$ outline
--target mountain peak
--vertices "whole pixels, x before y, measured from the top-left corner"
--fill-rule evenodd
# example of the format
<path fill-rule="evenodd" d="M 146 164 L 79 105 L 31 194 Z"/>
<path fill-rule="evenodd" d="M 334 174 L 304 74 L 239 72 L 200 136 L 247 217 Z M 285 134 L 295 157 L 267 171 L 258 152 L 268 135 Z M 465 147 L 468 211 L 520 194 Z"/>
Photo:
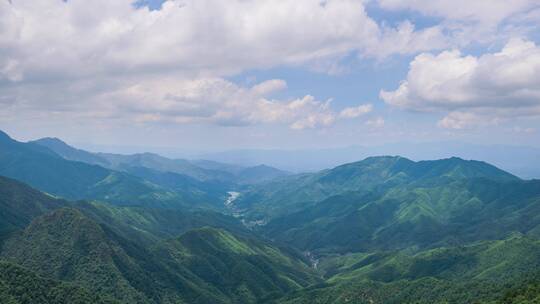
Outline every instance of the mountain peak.
<path fill-rule="evenodd" d="M 69 146 L 69 145 L 60 139 L 55 137 L 44 137 L 46 138 L 41 138 L 32 142 L 40 144 L 46 145 L 44 144 L 52 145 L 65 146 Z"/>
<path fill-rule="evenodd" d="M 0 131 L 0 141 L 12 141 L 13 139 L 6 133 L 1 130 Z"/>
<path fill-rule="evenodd" d="M 446 159 L 423 161 L 416 162 L 416 173 L 419 173 L 426 177 L 444 176 L 456 178 L 485 178 L 502 181 L 518 180 L 519 178 L 486 162 L 474 160 L 467 160 L 457 157 L 446 158 Z"/>

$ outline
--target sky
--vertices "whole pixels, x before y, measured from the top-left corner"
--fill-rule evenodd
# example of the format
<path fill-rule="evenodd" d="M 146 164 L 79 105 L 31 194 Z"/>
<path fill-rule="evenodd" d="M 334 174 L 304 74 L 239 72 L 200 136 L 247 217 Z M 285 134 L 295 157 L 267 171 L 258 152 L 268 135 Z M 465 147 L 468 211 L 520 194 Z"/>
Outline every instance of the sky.
<path fill-rule="evenodd" d="M 468 143 L 540 146 L 540 2 L 536 0 L 280 0 L 182 0 L 164 1 L 0 0 L 0 128 L 18 140 L 30 140 L 47 136 L 58 137 L 68 142 L 98 147 L 120 146 L 201 151 L 216 151 L 240 148 L 307 149 L 397 143 L 462 141 Z"/>

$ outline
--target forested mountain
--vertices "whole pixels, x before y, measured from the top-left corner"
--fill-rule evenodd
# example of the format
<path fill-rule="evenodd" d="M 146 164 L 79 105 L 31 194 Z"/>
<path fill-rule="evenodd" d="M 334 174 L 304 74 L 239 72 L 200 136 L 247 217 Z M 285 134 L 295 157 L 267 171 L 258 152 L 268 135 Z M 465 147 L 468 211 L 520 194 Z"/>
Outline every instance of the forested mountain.
<path fill-rule="evenodd" d="M 148 153 L 129 156 L 98 154 L 75 149 L 56 139 L 43 139 L 37 143 L 20 143 L 3 134 L 0 140 L 0 174 L 14 178 L 0 177 L 0 296 L 10 303 L 203 303 L 480 303 L 537 303 L 540 296 L 540 180 L 523 180 L 484 162 L 456 158 L 415 162 L 402 157 L 373 157 L 318 172 L 293 175 L 265 166 L 247 168 L 208 161 L 172 160 Z"/>
<path fill-rule="evenodd" d="M 540 281 L 540 241 L 519 235 L 513 235 L 506 239 L 495 241 L 484 241 L 465 246 L 446 247 L 420 252 L 414 255 L 398 252 L 379 252 L 364 254 L 351 254 L 329 259 L 320 266 L 327 277 L 327 284 L 295 292 L 279 301 L 282 303 L 400 303 L 537 303 L 539 288 L 533 289 Z M 529 286 L 530 290 L 528 295 L 526 290 L 519 290 L 520 286 Z"/>
<path fill-rule="evenodd" d="M 1 250 L 2 263 L 22 273 L 15 278 L 3 273 L 10 281 L 1 291 L 13 299 L 13 303 L 19 303 L 19 297 L 10 285 L 36 278 L 39 285 L 28 285 L 27 297 L 37 299 L 42 297 L 51 303 L 55 303 L 42 284 L 56 288 L 61 303 L 69 303 L 69 297 L 61 293 L 71 292 L 81 299 L 79 303 L 90 303 L 108 300 L 129 303 L 254 303 L 268 297 L 273 298 L 320 281 L 301 256 L 293 249 L 281 248 L 257 237 L 232 218 L 209 211 L 199 211 L 192 213 L 172 210 L 112 206 L 100 203 L 70 202 L 51 198 L 15 181 L 3 178 L 0 187 L 2 202 L 10 212 L 0 214 L 0 221 L 9 223 L 14 207 L 31 199 L 40 208 L 13 227 L 9 238 L 4 243 Z M 89 297 L 89 292 L 96 296 Z"/>
<path fill-rule="evenodd" d="M 296 175 L 256 186 L 241 197 L 236 203 L 239 208 L 248 208 L 252 213 L 259 212 L 267 218 L 301 209 L 308 205 L 336 195 L 348 192 L 366 192 L 379 191 L 407 185 L 427 185 L 437 183 L 442 185 L 457 180 L 464 180 L 474 178 L 486 178 L 497 181 L 515 181 L 520 179 L 487 163 L 476 161 L 467 161 L 457 158 L 453 158 L 434 161 L 426 161 L 414 162 L 402 157 L 382 156 L 384 157 L 371 157 L 361 161 L 340 166 L 332 169 L 314 173 Z"/>
<path fill-rule="evenodd" d="M 78 161 L 90 164 L 99 165 L 113 170 L 130 172 L 139 168 L 143 168 L 162 173 L 172 173 L 203 182 L 224 183 L 230 187 L 233 183 L 244 184 L 254 184 L 289 175 L 289 173 L 278 169 L 263 165 L 251 167 L 246 167 L 231 165 L 205 160 L 196 160 L 192 161 L 183 159 L 172 159 L 151 153 L 143 153 L 128 155 L 105 153 L 93 153 L 74 148 L 57 138 L 44 138 L 31 142 L 38 145 L 46 147 L 68 160 Z"/>

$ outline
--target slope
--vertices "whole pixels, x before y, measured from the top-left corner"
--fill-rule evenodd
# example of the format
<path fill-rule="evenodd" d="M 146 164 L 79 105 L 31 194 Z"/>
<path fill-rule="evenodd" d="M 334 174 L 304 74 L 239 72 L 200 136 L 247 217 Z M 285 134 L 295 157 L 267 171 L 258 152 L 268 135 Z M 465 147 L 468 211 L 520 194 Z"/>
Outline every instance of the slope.
<path fill-rule="evenodd" d="M 383 252 L 340 256 L 320 264 L 329 277 L 326 285 L 295 292 L 276 302 L 283 303 L 404 303 L 467 303 L 494 302 L 504 297 L 507 289 L 513 290 L 539 278 L 540 254 L 540 242 L 520 235 L 514 235 L 504 240 L 481 242 L 466 246 L 433 249 L 412 255 L 398 252 Z"/>
<path fill-rule="evenodd" d="M 425 248 L 458 244 L 465 244 L 472 241 L 504 238 L 514 231 L 540 237 L 540 181 L 515 181 L 502 183 L 485 179 L 469 179 L 440 184 L 397 186 L 386 191 L 365 193 L 353 192 L 331 197 L 308 208 L 275 219 L 257 229 L 270 237 L 296 246 L 302 249 L 322 253 L 327 252 L 368 251 L 380 249 Z"/>
<path fill-rule="evenodd" d="M 266 241 L 260 240 L 233 218 L 209 211 L 192 212 L 134 207 L 121 207 L 98 203 L 71 203 L 51 198 L 15 181 L 5 179 L 5 183 L 0 184 L 0 193 L 12 193 L 10 197 L 32 199 L 38 208 L 42 204 L 48 208 L 30 214 L 13 229 L 25 228 L 21 231 L 11 231 L 11 236 L 2 247 L 1 256 L 5 260 L 32 270 L 37 275 L 67 283 L 124 303 L 251 303 L 265 297 L 279 296 L 289 291 L 298 289 L 318 280 L 300 256 L 290 249 L 275 247 Z M 6 206 L 18 205 L 19 200 L 13 202 L 6 196 Z M 222 284 L 214 278 L 222 278 L 229 283 Z M 25 291 L 30 297 L 34 291 Z M 203 269 L 215 269 L 211 273 Z M 14 289 L 18 281 L 12 281 Z M 223 228 L 211 228 L 206 225 Z M 0 214 L 1 221 L 5 214 Z"/>
<path fill-rule="evenodd" d="M 382 156 L 384 157 L 370 157 L 362 161 L 343 165 L 332 169 L 310 174 L 303 174 L 284 178 L 255 186 L 250 190 L 244 193 L 235 203 L 240 209 L 250 210 L 247 214 L 250 218 L 272 217 L 300 210 L 315 203 L 332 196 L 352 191 L 361 192 L 380 191 L 408 184 L 445 183 L 455 180 L 475 178 L 486 178 L 498 181 L 514 181 L 520 179 L 508 173 L 486 163 L 477 161 L 468 161 L 457 158 L 453 158 L 434 161 L 428 161 L 414 162 L 402 157 Z"/>
<path fill-rule="evenodd" d="M 92 293 L 86 289 L 76 285 L 49 279 L 39 276 L 28 270 L 14 264 L 0 260 L 0 298 L 4 304 L 31 304 L 35 303 L 46 304 L 58 304 L 62 303 L 79 304 L 116 304 L 118 302 L 99 294 Z"/>
<path fill-rule="evenodd" d="M 180 206 L 189 207 L 205 207 L 205 203 L 217 205 L 217 201 L 208 203 L 207 198 L 189 190 L 184 191 L 181 187 L 173 190 L 162 187 L 130 174 L 111 170 L 98 166 L 76 161 L 70 161 L 61 157 L 47 148 L 36 144 L 16 142 L 4 133 L 0 133 L 0 174 L 9 177 L 22 181 L 42 191 L 58 196 L 73 200 L 82 199 L 94 199 L 107 201 L 123 205 L 149 205 L 172 208 L 176 208 Z"/>

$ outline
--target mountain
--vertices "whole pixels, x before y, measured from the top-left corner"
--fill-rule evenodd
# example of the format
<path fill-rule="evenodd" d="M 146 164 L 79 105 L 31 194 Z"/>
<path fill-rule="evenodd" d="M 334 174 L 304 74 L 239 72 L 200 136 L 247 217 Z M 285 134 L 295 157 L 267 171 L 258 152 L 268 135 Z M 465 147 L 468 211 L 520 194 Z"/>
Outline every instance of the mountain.
<path fill-rule="evenodd" d="M 415 161 L 399 156 L 372 157 L 317 172 L 294 175 L 263 165 L 248 168 L 209 161 L 172 160 L 154 154 L 120 155 L 96 154 L 73 148 L 55 139 L 40 140 L 41 144 L 17 142 L 0 133 L 0 172 L 30 183 L 52 194 L 68 198 L 89 198 L 93 201 L 68 201 L 37 191 L 16 180 L 0 176 L 0 298 L 15 303 L 130 303 L 153 304 L 186 303 L 437 303 L 522 304 L 537 303 L 540 294 L 540 180 L 523 180 L 488 163 L 454 157 L 428 161 Z"/>
<path fill-rule="evenodd" d="M 226 195 L 226 190 L 210 195 L 202 189 L 184 188 L 182 183 L 173 189 L 156 184 L 128 172 L 116 171 L 99 166 L 65 159 L 48 148 L 34 143 L 24 143 L 13 140 L 7 134 L 3 133 L 0 139 L 0 174 L 9 177 L 22 181 L 42 191 L 71 200 L 84 199 L 92 199 L 106 201 L 123 205 L 150 205 L 168 208 L 188 207 L 203 208 L 220 208 Z M 41 142 L 54 143 L 56 147 L 60 146 L 71 155 L 88 155 L 79 150 L 74 152 L 72 148 L 59 144 L 57 140 L 45 140 Z"/>
<path fill-rule="evenodd" d="M 189 231 L 175 239 L 167 241 L 158 246 L 158 255 L 172 268 L 183 265 L 200 278 L 218 289 L 235 303 L 259 303 L 262 299 L 275 297 L 309 285 L 319 281 L 296 254 L 278 249 L 256 239 L 239 237 L 221 229 L 206 227 Z"/>
<path fill-rule="evenodd" d="M 71 208 L 63 208 L 37 218 L 26 228 L 22 234 L 7 242 L 2 252 L 2 256 L 10 261 L 32 270 L 43 276 L 73 282 L 95 291 L 106 294 L 120 301 L 135 303 L 144 303 L 145 297 L 140 291 L 133 287 L 134 281 L 130 281 L 130 275 L 137 276 L 143 275 L 143 271 L 116 241 L 99 225 L 76 210 Z"/>
<path fill-rule="evenodd" d="M 240 236 L 249 236 L 253 237 L 253 233 L 245 228 L 238 220 L 230 216 L 225 215 L 221 213 L 208 210 L 200 210 L 190 211 L 179 209 L 170 210 L 157 208 L 116 206 L 104 203 L 93 202 L 91 203 L 78 203 L 73 206 L 86 215 L 101 225 L 105 225 L 109 229 L 123 238 L 145 246 L 152 246 L 157 242 L 170 238 L 176 237 L 190 230 L 205 227 L 213 227 L 226 230 Z"/>
<path fill-rule="evenodd" d="M 30 142 L 38 145 L 43 146 L 53 151 L 67 160 L 77 161 L 101 166 L 109 169 L 128 172 L 142 168 L 167 174 L 172 173 L 200 181 L 200 182 L 221 183 L 231 188 L 234 183 L 245 184 L 250 184 L 264 182 L 272 179 L 289 175 L 290 173 L 271 167 L 263 165 L 259 165 L 252 167 L 245 167 L 204 160 L 199 160 L 171 159 L 152 153 L 141 153 L 129 155 L 106 153 L 93 153 L 75 148 L 56 138 L 44 138 Z"/>
<path fill-rule="evenodd" d="M 326 285 L 297 291 L 279 300 L 278 303 L 371 303 L 375 304 L 422 303 L 533 303 L 522 298 L 523 302 L 511 302 L 511 293 L 525 295 L 527 291 L 520 291 L 521 286 L 532 288 L 537 285 L 528 285 L 528 282 L 540 282 L 540 241 L 519 235 L 513 235 L 506 239 L 488 242 L 484 241 L 465 246 L 441 248 L 420 252 L 414 255 L 410 255 L 398 252 L 380 252 L 365 254 L 352 254 L 341 256 L 328 260 L 326 265 L 320 264 L 328 277 Z M 532 289 L 527 297 L 537 299 L 539 295 L 537 287 Z"/>
<path fill-rule="evenodd" d="M 119 304 L 118 302 L 97 293 L 93 293 L 86 289 L 79 286 L 55 280 L 45 278 L 37 275 L 29 270 L 14 264 L 0 260 L 0 299 L 2 299 L 2 303 L 9 304 L 28 304 L 35 303 L 50 304 L 61 303 L 84 304 Z"/>
<path fill-rule="evenodd" d="M 442 142 L 401 142 L 378 145 L 364 146 L 351 146 L 335 148 L 285 150 L 275 149 L 264 150 L 260 149 L 248 149 L 199 154 L 197 157 L 210 160 L 245 166 L 253 166 L 262 163 L 293 172 L 315 172 L 375 155 L 399 155 L 414 160 L 434 160 L 453 157 L 459 157 L 465 159 L 480 159 L 495 165 L 522 178 L 540 178 L 540 165 L 537 161 L 540 157 L 540 150 L 539 146 L 487 145 L 455 141 L 446 141 Z"/>
<path fill-rule="evenodd" d="M 290 173 L 288 172 L 264 165 L 257 165 L 259 166 L 250 167 L 240 170 L 236 175 L 238 182 L 242 184 L 258 184 L 277 179 L 290 175 Z"/>
<path fill-rule="evenodd" d="M 413 250 L 470 243 L 474 241 L 501 239 L 514 232 L 540 236 L 540 180 L 524 181 L 485 163 L 457 159 L 423 162 L 412 162 L 405 158 L 369 158 L 361 162 L 342 166 L 307 177 L 301 176 L 297 185 L 292 182 L 287 183 L 285 197 L 282 191 L 276 191 L 277 200 L 271 196 L 265 197 L 256 193 L 246 193 L 243 200 L 263 197 L 254 208 L 260 208 L 251 215 L 248 210 L 244 214 L 246 220 L 263 214 L 265 221 L 256 229 L 268 237 L 322 255 L 334 252 L 367 252 L 375 250 L 386 250 L 403 249 Z"/>
<path fill-rule="evenodd" d="M 188 212 L 177 210 L 150 209 L 139 207 L 119 207 L 101 203 L 67 202 L 51 198 L 13 180 L 6 179 L 0 186 L 0 193 L 8 193 L 12 196 L 3 195 L 7 206 L 16 206 L 22 200 L 10 201 L 15 197 L 34 198 L 38 207 L 46 203 L 49 209 L 34 213 L 29 224 L 21 223 L 1 248 L 1 259 L 17 269 L 31 269 L 32 273 L 16 278 L 10 277 L 6 286 L 0 284 L 0 293 L 16 302 L 18 294 L 12 297 L 13 290 L 22 290 L 20 284 L 32 277 L 43 278 L 53 288 L 60 283 L 59 295 L 73 285 L 72 296 L 83 299 L 78 303 L 86 303 L 86 293 L 95 294 L 96 302 L 101 302 L 101 297 L 123 303 L 255 303 L 265 298 L 279 297 L 290 291 L 321 281 L 295 250 L 276 246 L 248 231 L 234 218 L 209 211 Z M 40 288 L 33 288 L 26 291 L 28 297 L 44 293 Z M 11 213 L 0 213 L 0 221 L 4 222 Z M 0 283 L 2 279 L 2 262 L 0 262 Z M 66 304 L 71 300 L 59 300 Z M 41 295 L 44 299 L 50 295 Z"/>
<path fill-rule="evenodd" d="M 126 155 L 102 153 L 98 153 L 98 155 L 108 160 L 111 164 L 111 168 L 119 170 L 125 170 L 131 167 L 142 167 L 151 169 L 162 172 L 170 172 L 188 176 L 201 181 L 208 181 L 212 180 L 216 181 L 228 181 L 232 179 L 232 175 L 228 172 L 215 170 L 210 170 L 196 166 L 187 160 L 181 159 L 169 159 L 156 154 L 148 153 Z"/>
<path fill-rule="evenodd" d="M 275 294 L 279 295 L 292 290 L 300 288 L 316 281 L 316 277 L 299 258 L 262 242 L 240 237 L 216 228 L 201 228 L 187 231 L 177 239 L 167 240 L 147 248 L 118 235 L 106 225 L 100 224 L 74 208 L 62 208 L 37 218 L 20 234 L 7 242 L 2 251 L 2 258 L 30 269 L 43 276 L 72 283 L 110 297 L 122 303 L 165 303 L 183 301 L 190 303 L 254 303 L 263 298 Z"/>
<path fill-rule="evenodd" d="M 468 161 L 458 158 L 453 158 L 434 161 L 425 161 L 415 162 L 402 157 L 382 156 L 384 157 L 371 157 L 359 162 L 342 165 L 329 170 L 292 176 L 255 186 L 241 195 L 235 204 L 240 209 L 248 209 L 252 217 L 272 217 L 276 215 L 298 211 L 305 207 L 330 197 L 352 191 L 361 192 L 378 191 L 394 187 L 415 184 L 419 185 L 433 183 L 445 184 L 455 180 L 463 180 L 473 178 L 487 178 L 499 181 L 516 181 L 520 179 L 487 163 L 476 161 Z"/>
<path fill-rule="evenodd" d="M 106 159 L 97 155 L 97 154 L 74 148 L 61 140 L 56 138 L 47 137 L 33 141 L 29 142 L 35 144 L 36 144 L 47 148 L 59 155 L 63 158 L 69 160 L 82 162 L 90 164 L 98 165 L 104 167 L 108 167 L 112 164 Z"/>
<path fill-rule="evenodd" d="M 12 233 L 25 227 L 36 217 L 60 207 L 66 206 L 68 202 L 44 195 L 40 192 L 24 184 L 11 179 L 0 176 L 0 241 L 4 239 Z"/>

